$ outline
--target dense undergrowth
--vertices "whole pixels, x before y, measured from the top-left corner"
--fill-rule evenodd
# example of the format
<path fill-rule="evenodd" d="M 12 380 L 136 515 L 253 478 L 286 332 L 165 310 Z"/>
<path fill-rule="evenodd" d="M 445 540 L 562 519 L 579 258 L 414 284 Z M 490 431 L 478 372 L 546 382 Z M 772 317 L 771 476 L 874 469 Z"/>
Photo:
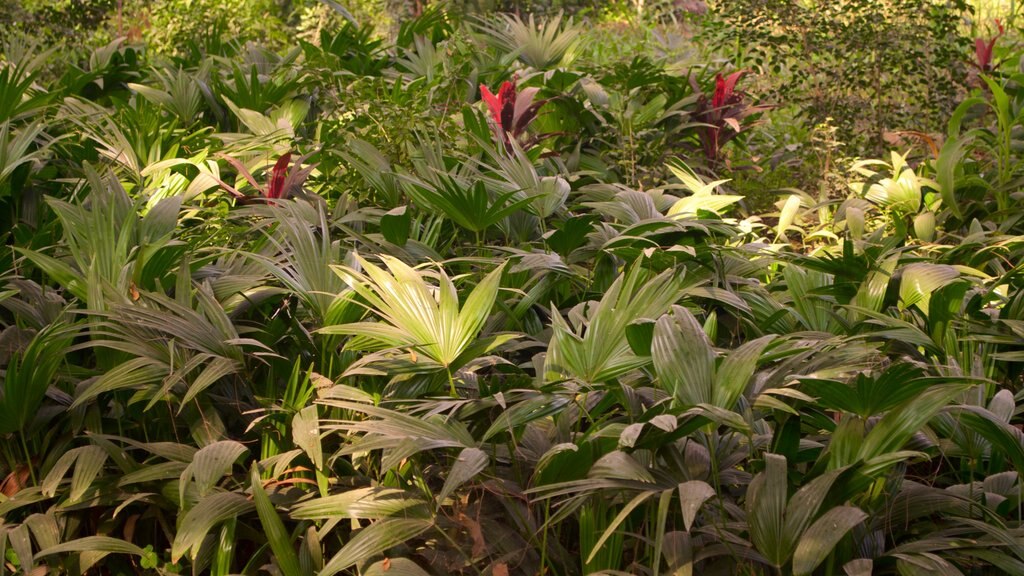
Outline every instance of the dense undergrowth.
<path fill-rule="evenodd" d="M 429 8 L 385 38 L 333 16 L 277 37 L 281 50 L 209 39 L 159 50 L 126 40 L 76 52 L 8 40 L 0 69 L 0 510 L 0 573 L 376 575 L 793 574 L 1024 574 L 1022 372 L 1024 358 L 1022 85 L 1009 39 L 942 43 L 976 68 L 973 78 L 952 78 L 926 114 L 890 107 L 887 118 L 943 118 L 944 126 L 873 125 L 838 142 L 836 129 L 857 131 L 857 121 L 748 94 L 761 86 L 781 97 L 777 74 L 816 74 L 791 58 L 760 76 L 688 40 L 721 36 L 723 20 L 589 27 L 567 17 L 464 16 Z M 849 142 L 877 142 L 882 130 L 895 152 L 864 160 Z"/>

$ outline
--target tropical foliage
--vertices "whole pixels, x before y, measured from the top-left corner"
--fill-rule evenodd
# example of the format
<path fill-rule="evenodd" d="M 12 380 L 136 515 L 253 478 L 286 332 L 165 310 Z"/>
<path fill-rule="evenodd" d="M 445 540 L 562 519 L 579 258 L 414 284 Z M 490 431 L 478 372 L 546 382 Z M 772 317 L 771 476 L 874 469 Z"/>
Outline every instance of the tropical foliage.
<path fill-rule="evenodd" d="M 790 67 L 772 72 L 690 36 L 720 34 L 731 13 L 665 6 L 616 29 L 586 11 L 549 16 L 474 13 L 463 5 L 414 4 L 390 32 L 359 25 L 358 13 L 336 2 L 297 5 L 245 29 L 246 14 L 226 14 L 98 43 L 97 38 L 32 50 L 15 37 L 0 54 L 0 470 L 0 573 L 365 575 L 1024 574 L 1021 474 L 1024 470 L 1024 236 L 1021 75 L 1012 18 L 976 32 L 946 28 L 967 5 L 918 0 L 941 33 L 932 46 L 955 74 L 973 64 L 979 81 L 942 94 L 919 124 L 870 126 L 895 133 L 885 154 L 824 138 L 813 93 L 780 103 L 779 74 L 810 82 L 805 63 L 767 42 L 755 47 Z M 666 30 L 675 16 L 680 47 L 618 53 L 596 44 L 612 30 Z M 782 186 L 794 154 L 814 167 Z M 900 122 L 906 111 L 886 109 L 886 122 Z M 874 93 L 885 104 L 904 95 Z"/>

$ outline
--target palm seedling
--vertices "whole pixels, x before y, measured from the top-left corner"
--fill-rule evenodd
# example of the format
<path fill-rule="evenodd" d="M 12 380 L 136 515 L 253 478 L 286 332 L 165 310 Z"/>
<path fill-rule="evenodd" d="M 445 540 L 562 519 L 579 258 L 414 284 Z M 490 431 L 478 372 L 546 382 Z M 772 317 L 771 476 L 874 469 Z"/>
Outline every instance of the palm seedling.
<path fill-rule="evenodd" d="M 470 293 L 460 309 L 458 295 L 454 284 L 442 267 L 438 269 L 436 286 L 427 282 L 428 275 L 414 269 L 394 258 L 382 256 L 387 271 L 356 255 L 361 270 L 345 266 L 335 267 L 336 271 L 365 302 L 369 310 L 379 317 L 380 321 L 349 323 L 321 328 L 322 333 L 348 335 L 353 337 L 346 345 L 348 349 L 371 351 L 348 371 L 354 374 L 377 365 L 389 368 L 391 373 L 418 373 L 445 375 L 452 397 L 457 395 L 455 374 L 468 363 L 514 338 L 512 334 L 481 335 L 497 296 L 503 269 L 499 267 L 485 276 Z"/>
<path fill-rule="evenodd" d="M 581 41 L 582 28 L 560 14 L 552 19 L 538 23 L 531 14 L 526 21 L 515 15 L 499 14 L 494 21 L 479 20 L 476 27 L 486 42 L 507 54 L 516 54 L 526 64 L 538 70 L 542 70 L 569 64 L 575 57 Z"/>

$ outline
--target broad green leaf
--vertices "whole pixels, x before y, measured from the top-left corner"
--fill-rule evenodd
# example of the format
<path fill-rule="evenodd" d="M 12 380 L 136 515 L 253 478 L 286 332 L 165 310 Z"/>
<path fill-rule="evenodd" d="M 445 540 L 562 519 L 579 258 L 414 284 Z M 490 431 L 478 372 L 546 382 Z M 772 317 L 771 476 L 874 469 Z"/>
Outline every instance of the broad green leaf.
<path fill-rule="evenodd" d="M 324 463 L 320 432 L 320 426 L 317 406 L 307 406 L 294 415 L 292 419 L 292 437 L 295 445 L 302 449 L 310 459 L 318 471 L 324 468 Z"/>
<path fill-rule="evenodd" d="M 402 490 L 387 488 L 374 487 L 354 489 L 342 493 L 300 502 L 291 508 L 290 515 L 295 520 L 318 520 L 336 518 L 369 519 L 374 520 L 387 518 L 394 515 L 409 516 L 425 516 L 424 501 Z"/>
<path fill-rule="evenodd" d="M 801 200 L 800 196 L 795 194 L 788 197 L 780 213 L 779 220 L 776 229 L 776 241 L 783 239 L 787 231 L 791 228 L 801 206 Z"/>
<path fill-rule="evenodd" d="M 906 308 L 916 305 L 926 316 L 929 312 L 929 304 L 932 293 L 956 280 L 961 275 L 953 266 L 927 263 L 913 263 L 902 269 L 902 276 L 900 284 L 900 295 L 901 307 Z"/>
<path fill-rule="evenodd" d="M 992 412 L 981 407 L 964 405 L 951 407 L 949 411 L 955 416 L 959 424 L 984 438 L 995 449 L 994 451 L 1009 459 L 1018 473 L 1024 473 L 1024 433 L 1015 426 L 1011 425 Z"/>
<path fill-rule="evenodd" d="M 943 145 L 935 162 L 936 172 L 935 178 L 940 190 L 943 205 L 948 208 L 959 218 L 963 217 L 962 208 L 956 198 L 956 178 L 958 169 L 962 170 L 961 165 L 962 160 L 970 150 L 973 138 L 969 136 L 961 136 L 957 134 L 949 137 Z"/>
<path fill-rule="evenodd" d="M 200 495 L 204 496 L 212 490 L 217 483 L 229 472 L 242 455 L 248 452 L 247 448 L 239 442 L 228 440 L 222 440 L 201 448 L 194 456 L 192 461 L 181 475 L 180 482 L 180 488 L 181 500 L 184 501 L 184 496 L 187 485 L 194 479 L 195 483 Z"/>
<path fill-rule="evenodd" d="M 863 558 L 848 561 L 843 567 L 844 573 L 848 576 L 872 576 L 873 570 L 873 562 L 871 559 Z"/>
<path fill-rule="evenodd" d="M 746 389 L 755 370 L 765 348 L 775 339 L 775 335 L 767 335 L 744 344 L 727 355 L 718 368 L 712 395 L 714 405 L 727 409 L 733 409 L 737 401 Z"/>
<path fill-rule="evenodd" d="M 712 387 L 716 355 L 706 334 L 697 320 L 687 309 L 674 305 L 672 314 L 660 317 L 655 326 L 651 350 L 652 358 L 661 386 L 672 393 L 683 405 L 712 404 L 715 392 Z"/>
<path fill-rule="evenodd" d="M 381 257 L 389 271 L 384 270 L 356 255 L 365 272 L 365 276 L 352 268 L 335 268 L 338 272 L 371 306 L 383 322 L 373 323 L 365 322 L 324 327 L 321 332 L 329 334 L 346 334 L 363 337 L 379 343 L 384 348 L 411 348 L 452 372 L 460 368 L 459 362 L 469 361 L 462 354 L 473 345 L 493 308 L 503 271 L 503 265 L 486 275 L 470 293 L 460 312 L 454 286 L 442 269 L 439 275 L 439 286 L 434 287 L 427 283 L 423 274 L 392 257 Z"/>
<path fill-rule="evenodd" d="M 837 478 L 846 468 L 828 471 L 807 483 L 794 494 L 787 505 L 784 526 L 784 537 L 786 541 L 786 545 L 790 550 L 797 545 L 797 539 L 808 529 Z"/>
<path fill-rule="evenodd" d="M 107 460 L 108 454 L 100 446 L 90 445 L 81 448 L 75 463 L 75 467 L 72 476 L 69 498 L 70 502 L 76 502 L 85 494 L 99 474 Z"/>
<path fill-rule="evenodd" d="M 490 460 L 485 452 L 477 448 L 464 448 L 455 462 L 450 468 L 444 486 L 437 496 L 437 506 L 443 505 L 446 499 L 460 486 L 470 481 L 486 468 Z"/>
<path fill-rule="evenodd" d="M 264 533 L 273 552 L 275 562 L 284 576 L 305 576 L 299 565 L 298 557 L 292 544 L 289 533 L 264 489 L 256 463 L 253 463 L 250 475 L 253 499 Z"/>
<path fill-rule="evenodd" d="M 385 239 L 399 246 L 404 246 L 408 240 L 411 222 L 410 214 L 407 206 L 399 206 L 382 215 L 380 224 L 381 232 Z"/>
<path fill-rule="evenodd" d="M 139 556 L 143 556 L 147 553 L 138 546 L 121 539 L 104 536 L 88 536 L 66 542 L 44 549 L 37 553 L 35 557 L 42 557 L 57 554 L 66 554 L 70 552 L 92 552 L 121 553 Z"/>
<path fill-rule="evenodd" d="M 787 562 L 790 552 L 786 547 L 785 514 L 787 499 L 787 458 L 773 454 L 765 454 L 765 470 L 757 475 L 752 481 L 747 491 L 747 519 L 750 529 L 751 539 L 757 549 L 772 565 L 780 567 Z"/>
<path fill-rule="evenodd" d="M 697 514 L 699 510 L 705 501 L 715 496 L 716 492 L 710 485 L 703 481 L 697 480 L 693 480 L 679 484 L 678 489 L 685 530 L 690 531 Z"/>
<path fill-rule="evenodd" d="M 615 534 L 619 527 L 632 512 L 639 506 L 658 493 L 657 491 L 644 491 L 635 496 L 630 502 L 626 504 L 604 530 L 601 536 L 591 550 L 585 562 L 587 564 L 591 563 L 611 536 Z"/>
<path fill-rule="evenodd" d="M 254 508 L 254 504 L 243 495 L 231 492 L 218 492 L 205 497 L 196 505 L 187 512 L 181 521 L 171 549 L 171 562 L 176 562 L 187 553 L 194 560 L 203 539 L 215 526 L 228 519 L 238 517 L 249 512 Z"/>
<path fill-rule="evenodd" d="M 924 211 L 916 216 L 913 223 L 915 236 L 923 242 L 931 242 L 935 239 L 936 227 L 936 220 L 935 213 L 931 211 Z"/>
<path fill-rule="evenodd" d="M 793 556 L 793 572 L 795 576 L 801 576 L 812 573 L 815 568 L 825 560 L 839 542 L 852 528 L 866 519 L 868 515 L 858 508 L 850 506 L 838 506 L 826 512 L 805 531 L 801 537 Z"/>
<path fill-rule="evenodd" d="M 519 403 L 502 412 L 493 422 L 481 438 L 481 441 L 486 442 L 498 435 L 507 432 L 513 435 L 524 428 L 530 422 L 552 416 L 561 412 L 569 402 L 565 397 L 552 395 L 541 395 Z"/>
<path fill-rule="evenodd" d="M 915 398 L 888 412 L 869 432 L 860 446 L 859 454 L 861 459 L 868 460 L 901 449 L 912 436 L 921 429 L 943 408 L 952 400 L 975 383 L 969 380 L 959 383 L 937 385 L 923 392 Z"/>
<path fill-rule="evenodd" d="M 83 447 L 79 447 L 70 450 L 64 453 L 54 464 L 48 473 L 43 479 L 40 485 L 42 494 L 47 497 L 53 497 L 59 485 L 73 465 Z"/>
<path fill-rule="evenodd" d="M 381 520 L 373 523 L 369 526 L 358 531 L 335 556 L 331 558 L 317 576 L 332 576 L 355 565 L 368 561 L 373 557 L 393 547 L 406 542 L 432 528 L 433 524 L 429 520 L 396 518 Z"/>
<path fill-rule="evenodd" d="M 852 302 L 855 306 L 868 309 L 876 312 L 880 312 L 883 304 L 885 295 L 890 281 L 898 263 L 899 255 L 893 255 L 880 262 L 878 270 L 873 270 L 863 282 Z M 852 315 L 855 320 L 860 317 L 854 310 Z"/>

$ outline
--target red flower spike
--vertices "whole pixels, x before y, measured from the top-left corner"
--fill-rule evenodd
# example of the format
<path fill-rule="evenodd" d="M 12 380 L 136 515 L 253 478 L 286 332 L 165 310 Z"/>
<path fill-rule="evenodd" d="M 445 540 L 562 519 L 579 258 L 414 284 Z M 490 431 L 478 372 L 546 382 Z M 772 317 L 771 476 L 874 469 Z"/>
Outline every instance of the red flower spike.
<path fill-rule="evenodd" d="M 283 197 L 284 191 L 284 184 L 287 174 L 291 158 L 291 153 L 287 152 L 279 158 L 272 169 L 270 182 L 265 194 L 268 199 L 278 199 Z"/>

